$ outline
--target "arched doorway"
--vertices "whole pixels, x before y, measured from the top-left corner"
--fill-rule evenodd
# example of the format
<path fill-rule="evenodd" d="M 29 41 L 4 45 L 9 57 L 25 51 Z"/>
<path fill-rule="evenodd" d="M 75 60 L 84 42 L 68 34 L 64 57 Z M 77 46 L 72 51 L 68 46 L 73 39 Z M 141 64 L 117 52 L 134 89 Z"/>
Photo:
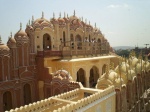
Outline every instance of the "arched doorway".
<path fill-rule="evenodd" d="M 79 34 L 77 35 L 76 36 L 75 40 L 77 45 L 77 49 L 82 49 L 82 39 L 80 35 Z"/>
<path fill-rule="evenodd" d="M 96 86 L 98 78 L 99 78 L 98 69 L 96 66 L 93 66 L 90 70 L 90 75 L 89 79 L 90 87 L 93 88 Z"/>
<path fill-rule="evenodd" d="M 64 46 L 66 46 L 66 43 L 65 32 L 63 32 L 63 38 Z"/>
<path fill-rule="evenodd" d="M 24 92 L 24 105 L 26 105 L 30 103 L 31 103 L 32 99 L 31 101 L 31 88 L 29 84 L 25 84 L 23 88 Z"/>
<path fill-rule="evenodd" d="M 84 87 L 86 86 L 85 77 L 85 72 L 81 67 L 77 72 L 77 80 L 75 81 L 80 82 L 81 82 Z"/>
<path fill-rule="evenodd" d="M 51 39 L 50 35 L 46 33 L 46 34 L 43 35 L 43 50 L 51 50 Z"/>
<path fill-rule="evenodd" d="M 106 64 L 104 64 L 102 68 L 102 76 L 106 71 Z"/>
<path fill-rule="evenodd" d="M 11 92 L 8 91 L 4 93 L 3 96 L 3 110 L 6 111 L 7 110 L 8 112 L 11 108 L 12 110 L 12 99 Z"/>
<path fill-rule="evenodd" d="M 71 48 L 74 49 L 74 41 L 73 34 L 71 34 L 70 37 L 71 44 Z"/>

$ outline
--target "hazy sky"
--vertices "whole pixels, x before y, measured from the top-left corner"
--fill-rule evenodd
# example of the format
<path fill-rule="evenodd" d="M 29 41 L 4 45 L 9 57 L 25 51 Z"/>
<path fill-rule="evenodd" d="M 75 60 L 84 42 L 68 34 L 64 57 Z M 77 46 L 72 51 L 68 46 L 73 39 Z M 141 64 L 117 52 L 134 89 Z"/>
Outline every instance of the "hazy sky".
<path fill-rule="evenodd" d="M 108 40 L 109 41 L 111 46 L 134 46 L 138 44 L 138 46 L 144 46 L 144 44 L 150 44 L 150 39 L 149 41 L 150 35 L 150 0 L 0 0 L 0 34 L 2 38 L 3 43 L 6 43 L 8 39 L 8 36 L 10 36 L 10 32 L 13 32 L 13 36 L 19 29 L 20 27 L 19 25 L 21 21 L 23 25 L 24 30 L 28 21 L 28 20 L 32 18 L 32 15 L 34 15 L 34 19 L 40 18 L 42 14 L 42 10 L 44 12 L 44 16 L 47 20 L 53 17 L 53 13 L 54 11 L 56 17 L 59 17 L 59 12 L 63 16 L 65 11 L 69 16 L 73 15 L 73 11 L 75 10 L 76 12 L 76 16 L 81 17 L 88 20 L 94 27 L 95 21 L 97 25 Z"/>

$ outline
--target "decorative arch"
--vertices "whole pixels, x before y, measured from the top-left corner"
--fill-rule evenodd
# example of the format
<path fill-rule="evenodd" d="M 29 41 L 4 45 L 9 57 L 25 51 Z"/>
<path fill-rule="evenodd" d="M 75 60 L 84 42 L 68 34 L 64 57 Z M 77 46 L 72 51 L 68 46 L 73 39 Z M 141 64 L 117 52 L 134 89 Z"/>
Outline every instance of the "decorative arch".
<path fill-rule="evenodd" d="M 106 71 L 106 64 L 104 64 L 102 68 L 102 76 Z"/>
<path fill-rule="evenodd" d="M 65 44 L 66 40 L 65 31 L 63 31 L 63 38 L 64 46 L 66 46 L 66 42 Z"/>
<path fill-rule="evenodd" d="M 59 88 L 56 88 L 54 91 L 55 96 L 56 95 L 61 94 L 61 92 Z"/>
<path fill-rule="evenodd" d="M 80 68 L 77 72 L 77 77 L 76 81 L 79 82 L 81 82 L 84 87 L 86 86 L 85 73 L 84 69 L 82 68 Z"/>
<path fill-rule="evenodd" d="M 43 36 L 43 50 L 51 50 L 51 43 L 52 45 L 51 40 L 51 36 L 49 34 L 45 33 Z"/>
<path fill-rule="evenodd" d="M 3 110 L 6 111 L 7 110 L 8 111 L 13 108 L 12 103 L 12 96 L 10 91 L 6 91 L 3 95 Z"/>
<path fill-rule="evenodd" d="M 31 95 L 31 89 L 30 84 L 25 84 L 23 87 L 23 91 L 24 95 L 23 93 L 24 97 L 24 105 L 26 105 L 32 102 Z"/>
<path fill-rule="evenodd" d="M 82 39 L 80 35 L 78 33 L 75 38 L 76 43 L 77 45 L 77 49 L 82 49 Z"/>
<path fill-rule="evenodd" d="M 99 79 L 98 68 L 95 66 L 93 66 L 90 70 L 90 75 L 89 79 L 90 87 L 94 88 L 97 83 L 98 77 Z"/>
<path fill-rule="evenodd" d="M 70 35 L 71 47 L 73 50 L 74 48 L 74 38 L 72 32 Z"/>

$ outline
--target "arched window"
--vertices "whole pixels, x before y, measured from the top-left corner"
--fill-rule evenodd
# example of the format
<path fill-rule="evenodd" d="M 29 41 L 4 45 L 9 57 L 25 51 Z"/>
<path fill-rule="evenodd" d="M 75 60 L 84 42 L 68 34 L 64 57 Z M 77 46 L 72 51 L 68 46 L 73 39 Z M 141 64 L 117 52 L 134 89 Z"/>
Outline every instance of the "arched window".
<path fill-rule="evenodd" d="M 85 82 L 86 84 L 85 79 L 85 72 L 81 67 L 77 72 L 77 80 L 75 81 L 80 82 L 81 82 L 83 86 L 86 86 Z"/>
<path fill-rule="evenodd" d="M 90 87 L 95 87 L 97 83 L 98 77 L 99 79 L 98 68 L 95 66 L 93 66 L 90 70 L 90 75 L 89 79 Z"/>
<path fill-rule="evenodd" d="M 64 46 L 66 46 L 66 44 L 65 41 L 66 43 L 65 33 L 64 31 L 63 34 L 63 38 Z"/>
<path fill-rule="evenodd" d="M 76 35 L 75 39 L 77 46 L 78 49 L 82 49 L 82 39 L 80 35 L 78 35 L 80 34 Z"/>
<path fill-rule="evenodd" d="M 89 34 L 89 42 L 91 42 L 91 38 Z"/>
<path fill-rule="evenodd" d="M 3 110 L 6 111 L 7 110 L 8 111 L 13 108 L 12 105 L 12 99 L 11 92 L 8 91 L 4 93 L 3 96 Z"/>
<path fill-rule="evenodd" d="M 54 94 L 57 95 L 61 93 L 60 89 L 56 88 L 58 89 L 55 89 Z"/>
<path fill-rule="evenodd" d="M 50 35 L 46 33 L 46 34 L 43 35 L 43 50 L 51 50 L 51 36 Z"/>
<path fill-rule="evenodd" d="M 73 34 L 71 34 L 70 37 L 71 44 L 71 48 L 74 49 L 74 41 Z"/>
<path fill-rule="evenodd" d="M 29 84 L 25 84 L 23 88 L 24 92 L 24 105 L 26 105 L 30 103 L 31 103 L 32 99 L 31 101 L 31 88 Z"/>
<path fill-rule="evenodd" d="M 106 71 L 106 64 L 104 64 L 102 68 L 102 76 Z"/>

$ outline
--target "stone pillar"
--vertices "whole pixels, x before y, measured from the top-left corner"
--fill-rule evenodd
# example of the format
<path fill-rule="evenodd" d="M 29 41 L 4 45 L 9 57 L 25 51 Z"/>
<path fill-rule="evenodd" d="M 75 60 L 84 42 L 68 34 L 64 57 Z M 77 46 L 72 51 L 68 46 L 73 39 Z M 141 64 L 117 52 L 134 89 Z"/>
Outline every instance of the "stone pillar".
<path fill-rule="evenodd" d="M 86 83 L 86 87 L 90 87 L 89 82 L 90 72 L 90 68 L 87 67 L 85 73 Z"/>
<path fill-rule="evenodd" d="M 88 87 L 90 87 L 89 84 L 89 77 L 86 76 L 86 87 L 90 88 Z"/>

